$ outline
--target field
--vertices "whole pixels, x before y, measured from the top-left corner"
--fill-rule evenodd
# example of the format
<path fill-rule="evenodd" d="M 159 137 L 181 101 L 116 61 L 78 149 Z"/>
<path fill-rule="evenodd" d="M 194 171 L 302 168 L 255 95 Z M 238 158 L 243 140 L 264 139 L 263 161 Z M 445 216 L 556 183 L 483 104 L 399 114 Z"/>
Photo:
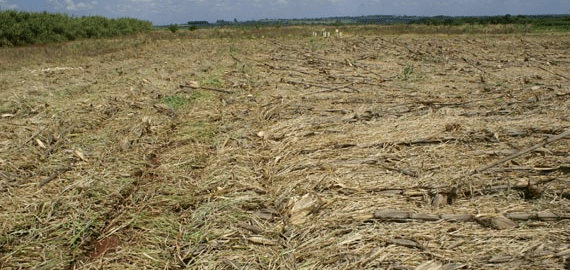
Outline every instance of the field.
<path fill-rule="evenodd" d="M 219 29 L 182 30 L 174 34 L 164 31 L 115 39 L 87 40 L 0 50 L 0 269 L 511 269 L 568 269 L 570 265 L 570 33 L 500 33 L 502 28 L 473 34 L 393 34 L 390 27 L 342 27 L 343 36 L 313 37 L 311 27 L 264 28 L 251 30 Z"/>

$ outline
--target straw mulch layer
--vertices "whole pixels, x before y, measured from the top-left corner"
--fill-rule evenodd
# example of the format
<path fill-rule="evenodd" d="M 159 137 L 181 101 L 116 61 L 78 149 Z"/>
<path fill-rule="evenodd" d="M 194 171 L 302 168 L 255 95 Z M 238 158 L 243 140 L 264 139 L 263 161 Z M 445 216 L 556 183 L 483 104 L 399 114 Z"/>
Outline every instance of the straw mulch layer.
<path fill-rule="evenodd" d="M 132 269 L 151 268 L 174 269 L 564 269 L 570 266 L 570 139 L 565 133 L 570 126 L 570 47 L 568 34 L 509 36 L 354 36 L 315 38 L 307 37 L 256 39 L 147 40 L 120 49 L 53 57 L 47 51 L 1 70 L 0 118 L 0 269 Z M 21 53 L 20 49 L 7 49 L 2 54 Z"/>

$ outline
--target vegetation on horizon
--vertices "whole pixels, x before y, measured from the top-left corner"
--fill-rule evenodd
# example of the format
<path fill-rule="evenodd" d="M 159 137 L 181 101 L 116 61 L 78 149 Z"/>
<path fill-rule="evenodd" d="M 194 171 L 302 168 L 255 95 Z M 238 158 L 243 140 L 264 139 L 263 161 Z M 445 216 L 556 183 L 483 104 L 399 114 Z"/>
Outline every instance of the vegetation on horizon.
<path fill-rule="evenodd" d="M 0 12 L 0 47 L 7 46 L 18 46 L 36 44 L 44 44 L 54 42 L 70 41 L 79 39 L 90 38 L 102 38 L 133 34 L 139 32 L 150 31 L 152 28 L 152 22 L 129 18 L 110 19 L 100 16 L 93 16 L 75 17 L 64 14 L 43 12 L 29 12 L 9 10 L 4 10 Z"/>
<path fill-rule="evenodd" d="M 39 12 L 29 12 L 10 10 L 0 10 L 0 47 L 21 46 L 25 45 L 40 44 L 95 38 L 107 38 L 149 31 L 153 29 L 165 29 L 175 33 L 180 29 L 195 30 L 201 28 L 224 28 L 229 27 L 243 30 L 256 31 L 263 27 L 308 26 L 316 25 L 340 27 L 349 25 L 368 27 L 387 25 L 395 25 L 387 32 L 394 33 L 432 33 L 474 33 L 486 31 L 488 25 L 510 25 L 503 30 L 504 33 L 539 31 L 570 31 L 570 15 L 516 15 L 456 17 L 446 16 L 423 17 L 419 16 L 376 15 L 352 17 L 351 16 L 303 19 L 269 19 L 245 21 L 239 21 L 235 19 L 231 21 L 219 20 L 214 23 L 210 23 L 206 21 L 190 21 L 186 24 L 172 24 L 165 26 L 153 26 L 152 22 L 129 18 L 110 19 L 100 16 L 89 16 L 77 17 L 59 13 Z M 421 25 L 438 27 L 428 31 Z M 219 32 L 214 32 L 211 36 L 218 36 Z M 178 35 L 186 35 L 184 32 Z"/>
<path fill-rule="evenodd" d="M 513 16 L 509 14 L 502 16 L 487 16 L 477 17 L 473 16 L 467 17 L 458 17 L 442 16 L 428 17 L 417 20 L 410 21 L 409 24 L 441 25 L 457 25 L 455 26 L 464 25 L 496 25 L 500 24 L 504 25 L 508 24 L 519 25 L 532 25 L 535 30 L 542 30 L 549 29 L 563 31 L 570 31 L 570 15 L 566 16 L 546 15 L 529 16 L 521 15 Z"/>
<path fill-rule="evenodd" d="M 423 16 L 373 15 L 352 17 L 348 16 L 319 18 L 285 19 L 268 19 L 244 21 L 239 21 L 235 19 L 232 21 L 218 20 L 214 23 L 210 23 L 206 21 L 190 21 L 186 24 L 179 24 L 180 28 L 184 28 L 225 27 L 231 26 L 243 28 L 258 28 L 267 26 L 271 27 L 313 25 L 328 25 L 338 27 L 344 25 L 396 25 L 400 24 L 409 25 L 434 25 L 438 26 L 445 25 L 451 26 L 472 25 L 528 25 L 537 30 L 547 30 L 570 31 L 570 15 L 563 14 L 557 15 L 518 15 L 514 16 L 507 14 L 508 15 L 486 16 L 435 16 L 431 17 Z M 169 26 L 155 26 L 158 28 L 164 28 Z"/>

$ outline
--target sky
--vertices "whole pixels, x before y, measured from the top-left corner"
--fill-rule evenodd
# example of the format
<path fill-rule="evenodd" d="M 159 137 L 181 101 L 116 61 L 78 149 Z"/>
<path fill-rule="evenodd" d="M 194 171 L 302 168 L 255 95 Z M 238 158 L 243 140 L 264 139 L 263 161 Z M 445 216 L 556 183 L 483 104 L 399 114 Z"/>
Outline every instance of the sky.
<path fill-rule="evenodd" d="M 185 23 L 189 21 L 205 21 L 214 22 L 218 20 L 240 21 L 267 19 L 313 18 L 339 16 L 383 15 L 407 15 L 430 16 L 442 15 L 457 16 L 476 16 L 491 15 L 570 14 L 570 0 L 414 0 L 255 0 L 0 0 L 0 8 L 30 11 L 44 11 L 66 13 L 79 16 L 88 15 L 99 15 L 112 18 L 127 17 L 136 18 L 150 21 L 157 25 L 162 25 L 176 23 Z"/>

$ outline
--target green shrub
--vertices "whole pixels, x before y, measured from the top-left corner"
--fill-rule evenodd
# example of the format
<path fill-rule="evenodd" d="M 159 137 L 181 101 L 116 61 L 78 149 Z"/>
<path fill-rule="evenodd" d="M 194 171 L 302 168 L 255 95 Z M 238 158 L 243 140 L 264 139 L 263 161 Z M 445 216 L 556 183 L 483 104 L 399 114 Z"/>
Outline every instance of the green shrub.
<path fill-rule="evenodd" d="M 112 37 L 120 35 L 126 35 L 140 32 L 149 31 L 153 28 L 151 22 L 128 18 L 110 19 L 98 16 L 71 17 L 65 14 L 42 12 L 28 12 L 20 11 L 6 10 L 0 12 L 0 46 L 17 46 L 33 44 L 41 44 L 86 38 L 95 38 Z"/>
<path fill-rule="evenodd" d="M 172 24 L 168 26 L 168 30 L 169 30 L 173 33 L 177 32 L 179 29 L 178 25 L 174 24 Z"/>

